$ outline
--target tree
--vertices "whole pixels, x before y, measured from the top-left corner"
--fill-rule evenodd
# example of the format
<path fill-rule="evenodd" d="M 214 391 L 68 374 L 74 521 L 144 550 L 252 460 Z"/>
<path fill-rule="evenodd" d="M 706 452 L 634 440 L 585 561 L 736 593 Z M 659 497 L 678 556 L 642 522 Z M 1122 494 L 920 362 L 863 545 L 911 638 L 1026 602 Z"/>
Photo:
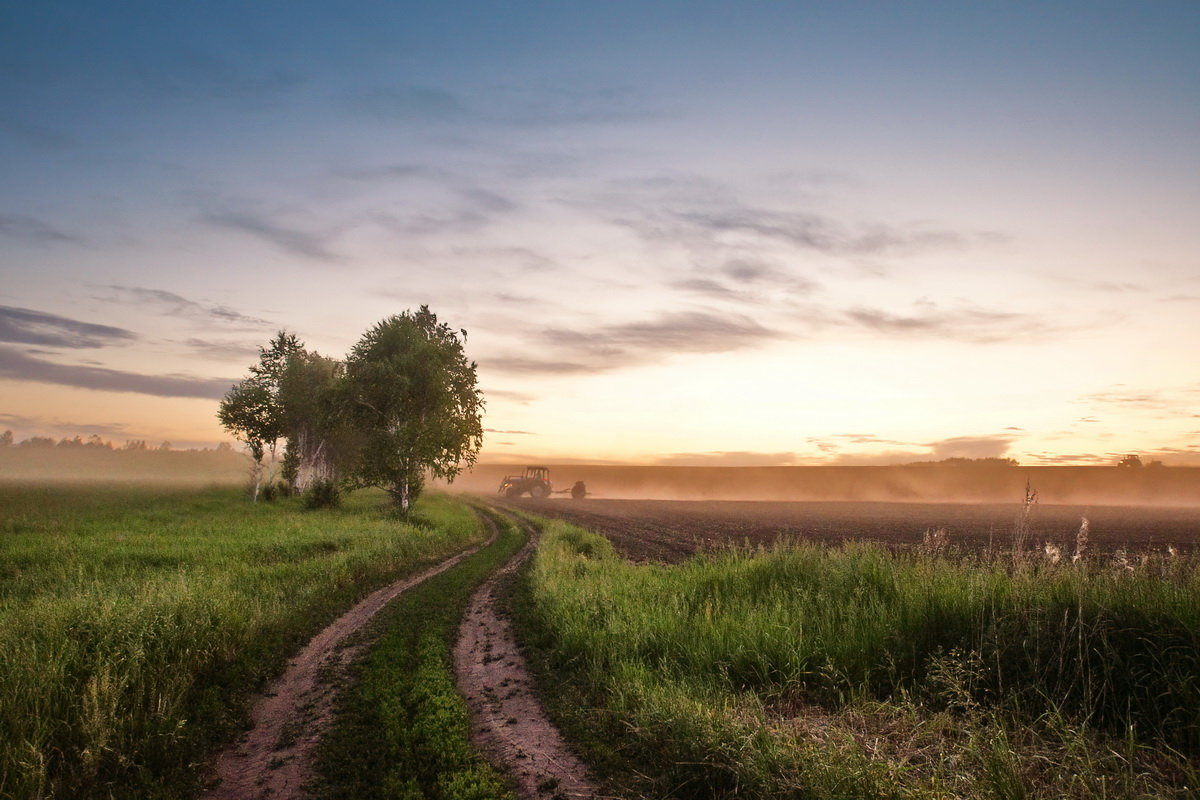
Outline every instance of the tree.
<path fill-rule="evenodd" d="M 263 471 L 263 462 L 266 451 L 266 442 L 277 437 L 273 435 L 270 394 L 260 382 L 248 377 L 230 388 L 223 397 L 218 410 L 218 420 L 232 435 L 247 446 L 251 458 L 252 496 L 256 502 L 261 488 Z"/>
<path fill-rule="evenodd" d="M 10 430 L 5 430 L 0 436 L 0 447 L 9 447 L 13 445 L 14 439 L 14 433 Z"/>
<path fill-rule="evenodd" d="M 278 397 L 283 434 L 287 441 L 282 472 L 292 490 L 304 492 L 319 484 L 334 486 L 338 479 L 337 466 L 344 436 L 333 409 L 332 393 L 336 380 L 341 376 L 343 365 L 340 361 L 301 349 L 289 358 L 280 377 Z"/>
<path fill-rule="evenodd" d="M 283 413 L 279 398 L 281 380 L 290 359 L 304 350 L 295 335 L 282 330 L 271 339 L 266 348 L 259 347 L 259 363 L 250 367 L 250 376 L 231 387 L 222 399 L 218 412 L 218 419 L 229 432 L 247 445 L 252 460 L 251 473 L 253 482 L 252 495 L 256 502 L 264 481 L 264 462 L 269 452 L 271 458 L 266 464 L 273 469 L 279 439 L 283 436 Z M 272 474 L 267 476 L 268 484 L 274 479 Z"/>
<path fill-rule="evenodd" d="M 473 464 L 482 442 L 482 394 L 476 387 L 476 363 L 467 360 L 458 333 L 437 319 L 426 305 L 416 311 L 388 317 L 366 332 L 348 356 L 338 392 L 338 412 L 343 421 L 359 434 L 348 476 L 353 485 L 383 487 L 401 510 L 406 512 L 422 490 L 426 474 L 453 480 L 465 465 Z"/>

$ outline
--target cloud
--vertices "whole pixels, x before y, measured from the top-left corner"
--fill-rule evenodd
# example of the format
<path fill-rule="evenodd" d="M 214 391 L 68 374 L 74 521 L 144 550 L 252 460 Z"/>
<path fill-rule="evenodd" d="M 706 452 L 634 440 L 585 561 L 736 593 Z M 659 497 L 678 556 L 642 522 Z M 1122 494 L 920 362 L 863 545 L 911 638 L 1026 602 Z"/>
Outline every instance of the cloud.
<path fill-rule="evenodd" d="M 558 374 L 565 375 L 590 373 L 596 371 L 594 366 L 586 363 L 522 357 L 492 357 L 480 359 L 481 365 L 488 369 L 506 373 L 523 374 Z M 499 393 L 494 391 L 489 394 L 500 396 L 513 393 Z"/>
<path fill-rule="evenodd" d="M 0 214 L 0 236 L 5 236 L 16 239 L 41 244 L 78 244 L 82 242 L 81 238 L 73 234 L 67 233 L 49 223 L 34 217 L 22 215 L 8 215 Z"/>
<path fill-rule="evenodd" d="M 700 453 L 676 453 L 656 459 L 655 464 L 662 466 L 702 466 L 747 467 L 782 466 L 794 465 L 797 459 L 796 454 L 791 452 L 768 453 L 745 451 L 713 451 Z"/>
<path fill-rule="evenodd" d="M 0 342 L 68 348 L 93 348 L 132 341 L 138 338 L 137 334 L 125 329 L 80 321 L 30 309 L 0 306 Z"/>
<path fill-rule="evenodd" d="M 848 433 L 808 439 L 822 452 L 833 456 L 832 463 L 839 465 L 878 465 L 901 464 L 952 458 L 998 458 L 1006 455 L 1014 439 L 1007 435 L 965 436 L 920 443 L 887 439 L 873 434 Z M 887 449 L 864 452 L 838 452 L 846 445 L 860 446 L 867 445 L 884 445 Z"/>
<path fill-rule="evenodd" d="M 163 314 L 174 316 L 183 316 L 205 322 L 218 322 L 240 327 L 259 328 L 271 326 L 270 322 L 260 318 L 249 316 L 223 305 L 207 304 L 187 299 L 175 293 L 157 289 L 116 285 L 99 285 L 94 288 L 108 291 L 108 295 L 93 295 L 94 299 L 108 302 L 135 305 L 140 308 L 153 307 Z"/>
<path fill-rule="evenodd" d="M 1034 315 L 976 308 L 943 309 L 928 301 L 920 301 L 913 312 L 901 313 L 866 307 L 853 308 L 843 312 L 843 321 L 851 325 L 890 335 L 917 336 L 932 336 L 976 343 L 994 343 L 1053 333 L 1056 329 Z"/>
<path fill-rule="evenodd" d="M 204 211 L 199 220 L 212 226 L 242 232 L 272 244 L 287 253 L 313 260 L 328 262 L 339 259 L 328 247 L 328 237 L 289 227 L 271 219 L 264 214 L 234 209 Z"/>
<path fill-rule="evenodd" d="M 241 359 L 254 360 L 258 353 L 258 345 L 250 342 L 231 342 L 213 341 L 196 338 L 189 338 L 181 343 L 195 352 L 212 359 L 221 360 Z"/>
<path fill-rule="evenodd" d="M 749 317 L 708 312 L 680 312 L 662 315 L 652 320 L 579 328 L 549 327 L 532 333 L 530 337 L 538 351 L 552 351 L 546 357 L 502 356 L 480 359 L 486 367 L 497 371 L 524 374 L 568 375 L 593 373 L 660 361 L 675 353 L 720 353 L 750 348 L 758 344 L 778 338 L 781 334 L 765 327 Z"/>
<path fill-rule="evenodd" d="M 978 437 L 954 437 L 929 443 L 934 460 L 939 460 L 951 458 L 999 458 L 1006 455 L 1013 441 L 1012 437 L 995 435 Z"/>
<path fill-rule="evenodd" d="M 778 333 L 745 316 L 702 312 L 681 312 L 663 315 L 654 320 L 607 325 L 587 330 L 548 328 L 540 336 L 550 343 L 569 346 L 578 351 L 609 357 L 623 356 L 632 352 L 653 357 L 669 353 L 687 352 L 718 353 L 741 349 L 779 337 Z"/>
<path fill-rule="evenodd" d="M 1131 389 L 1122 384 L 1117 384 L 1114 388 L 1086 395 L 1073 402 L 1085 405 L 1117 406 L 1124 412 L 1142 412 L 1158 418 L 1171 419 L 1190 413 L 1200 402 L 1200 384 L 1162 387 L 1148 390 Z"/>
<path fill-rule="evenodd" d="M 532 402 L 536 399 L 533 395 L 522 392 L 508 390 L 484 389 L 484 394 L 486 398 L 497 398 L 521 404 L 527 404 Z"/>
<path fill-rule="evenodd" d="M 421 164 L 379 164 L 381 165 L 354 167 L 339 167 L 334 170 L 334 176 L 347 180 L 364 182 L 406 180 L 413 178 L 426 178 L 441 179 L 449 177 L 449 173 L 444 170 Z"/>
<path fill-rule="evenodd" d="M 1077 453 L 1073 454 L 1065 453 L 1030 453 L 1026 455 L 1038 464 L 1052 465 L 1056 464 L 1065 465 L 1071 465 L 1084 464 L 1114 466 L 1121 455 L 1112 454 Z"/>
<path fill-rule="evenodd" d="M 502 430 L 490 428 L 484 428 L 484 432 L 507 435 L 539 435 L 533 432 L 518 430 Z"/>
<path fill-rule="evenodd" d="M 444 232 L 470 232 L 490 224 L 497 218 L 508 214 L 521 207 L 513 199 L 492 191 L 476 188 L 461 188 L 453 191 L 453 198 L 450 202 L 451 207 L 440 213 L 425 213 L 408 216 L 403 216 L 387 213 L 374 214 L 370 219 L 387 229 L 406 236 L 430 234 Z M 428 207 L 430 203 L 426 201 L 422 207 Z"/>
<path fill-rule="evenodd" d="M 731 208 L 715 210 L 671 212 L 671 216 L 692 230 L 705 231 L 712 235 L 731 234 L 747 234 L 780 241 L 802 248 L 833 255 L 876 255 L 963 246 L 968 239 L 958 232 L 917 227 L 901 229 L 879 223 L 852 228 L 815 213 L 780 212 L 759 208 Z"/>
<path fill-rule="evenodd" d="M 128 392 L 155 396 L 212 399 L 220 399 L 235 381 L 230 379 L 218 378 L 199 378 L 181 375 L 147 375 L 91 366 L 58 364 L 29 356 L 10 348 L 0 348 L 0 377 L 16 380 L 40 382 L 101 391 Z"/>

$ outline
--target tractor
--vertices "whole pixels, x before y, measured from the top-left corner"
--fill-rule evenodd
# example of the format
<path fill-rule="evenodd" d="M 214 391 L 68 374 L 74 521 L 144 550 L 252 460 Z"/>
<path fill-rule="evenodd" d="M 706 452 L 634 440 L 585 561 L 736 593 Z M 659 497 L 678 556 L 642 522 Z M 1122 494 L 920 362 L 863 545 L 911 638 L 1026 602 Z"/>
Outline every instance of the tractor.
<path fill-rule="evenodd" d="M 552 486 L 549 476 L 549 469 L 544 466 L 527 466 L 521 475 L 512 475 L 504 477 L 497 492 L 502 493 L 507 497 L 514 498 L 526 494 L 535 499 L 544 499 L 552 493 Z"/>

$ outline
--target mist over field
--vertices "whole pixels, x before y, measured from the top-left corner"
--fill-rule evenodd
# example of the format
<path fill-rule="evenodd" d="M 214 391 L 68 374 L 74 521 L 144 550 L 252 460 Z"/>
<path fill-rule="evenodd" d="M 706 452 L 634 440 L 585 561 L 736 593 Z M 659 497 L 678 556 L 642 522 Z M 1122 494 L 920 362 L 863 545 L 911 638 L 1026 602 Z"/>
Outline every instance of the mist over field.
<path fill-rule="evenodd" d="M 1043 504 L 1149 505 L 1200 506 L 1200 468 L 1170 467 L 1132 469 L 1115 467 L 986 467 L 929 465 L 841 467 L 685 467 L 582 465 L 549 465 L 556 491 L 568 489 L 576 480 L 584 481 L 591 496 L 605 498 L 680 500 L 824 501 L 974 503 L 1021 503 L 1027 480 Z M 449 489 L 494 494 L 503 476 L 522 472 L 522 465 L 480 465 L 459 477 Z"/>

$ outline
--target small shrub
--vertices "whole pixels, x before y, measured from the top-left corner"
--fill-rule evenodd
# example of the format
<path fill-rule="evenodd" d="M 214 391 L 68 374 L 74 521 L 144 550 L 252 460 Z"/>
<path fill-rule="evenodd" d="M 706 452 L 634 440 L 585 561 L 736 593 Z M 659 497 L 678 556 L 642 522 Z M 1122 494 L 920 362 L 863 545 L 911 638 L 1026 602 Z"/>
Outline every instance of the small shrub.
<path fill-rule="evenodd" d="M 306 492 L 304 496 L 304 506 L 309 509 L 330 508 L 339 506 L 341 502 L 341 490 L 337 483 L 333 481 L 323 480 L 314 482 Z"/>

